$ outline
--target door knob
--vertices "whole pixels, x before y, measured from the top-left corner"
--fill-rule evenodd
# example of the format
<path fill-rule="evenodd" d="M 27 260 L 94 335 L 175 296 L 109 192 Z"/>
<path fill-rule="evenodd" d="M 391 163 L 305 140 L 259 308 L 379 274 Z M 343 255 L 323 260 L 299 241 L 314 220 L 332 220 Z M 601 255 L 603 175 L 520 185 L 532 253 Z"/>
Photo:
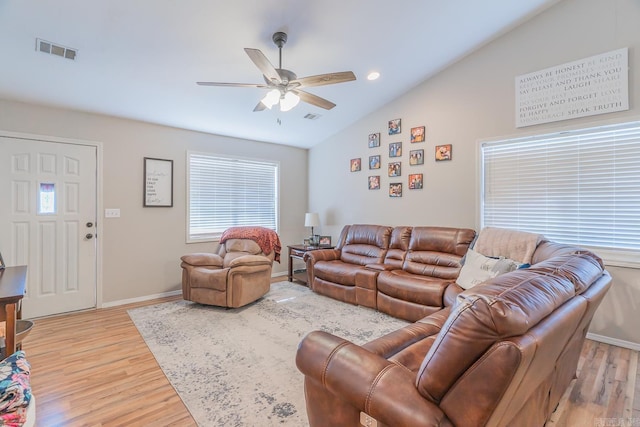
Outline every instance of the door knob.
<path fill-rule="evenodd" d="M 89 228 L 93 227 L 93 223 L 91 222 L 87 222 L 86 225 L 87 228 Z"/>
<path fill-rule="evenodd" d="M 93 238 L 93 234 L 89 233 L 85 235 L 86 239 L 91 239 Z"/>

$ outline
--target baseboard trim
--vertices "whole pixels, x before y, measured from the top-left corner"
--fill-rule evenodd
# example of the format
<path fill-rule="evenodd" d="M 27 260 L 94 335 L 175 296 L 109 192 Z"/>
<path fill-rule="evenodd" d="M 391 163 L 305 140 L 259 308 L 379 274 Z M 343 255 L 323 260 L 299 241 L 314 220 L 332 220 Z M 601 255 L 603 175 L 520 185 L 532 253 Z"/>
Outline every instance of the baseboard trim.
<path fill-rule="evenodd" d="M 181 289 L 179 290 L 171 291 L 162 293 L 149 295 L 128 299 L 109 302 L 103 303 L 99 308 L 107 308 L 119 306 L 134 303 L 140 302 L 172 296 L 179 295 L 182 293 Z M 288 272 L 282 272 L 271 275 L 274 277 L 287 276 Z"/>
<path fill-rule="evenodd" d="M 589 339 L 607 344 L 613 345 L 629 349 L 636 351 L 640 351 L 640 344 L 638 343 L 622 340 L 601 335 L 591 333 L 587 333 L 586 338 Z"/>
<path fill-rule="evenodd" d="M 146 301 L 154 299 L 157 299 L 165 297 L 173 296 L 182 294 L 182 290 L 176 290 L 172 291 L 149 295 L 128 299 L 109 302 L 103 303 L 100 308 L 107 308 L 134 303 Z"/>

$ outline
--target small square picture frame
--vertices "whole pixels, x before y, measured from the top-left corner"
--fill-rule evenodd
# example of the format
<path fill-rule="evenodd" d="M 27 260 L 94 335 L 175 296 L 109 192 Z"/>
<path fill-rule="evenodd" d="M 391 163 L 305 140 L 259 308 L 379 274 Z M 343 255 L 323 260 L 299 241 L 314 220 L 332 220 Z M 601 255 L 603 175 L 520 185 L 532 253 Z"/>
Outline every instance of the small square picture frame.
<path fill-rule="evenodd" d="M 389 144 L 389 156 L 390 158 L 401 157 L 402 155 L 402 142 L 394 142 Z"/>
<path fill-rule="evenodd" d="M 380 176 L 378 175 L 376 176 L 369 176 L 368 179 L 368 189 L 371 190 L 379 190 L 380 188 Z"/>
<path fill-rule="evenodd" d="M 350 171 L 353 172 L 357 172 L 361 170 L 361 158 L 355 158 L 350 160 Z"/>
<path fill-rule="evenodd" d="M 380 169 L 381 167 L 381 156 L 379 155 L 372 155 L 374 156 L 369 156 L 369 169 L 371 170 L 376 169 Z"/>
<path fill-rule="evenodd" d="M 401 182 L 397 182 L 395 183 L 390 183 L 389 186 L 389 197 L 402 197 L 402 184 Z"/>
<path fill-rule="evenodd" d="M 395 119 L 389 120 L 388 125 L 388 134 L 391 135 L 396 135 L 401 133 L 401 120 L 402 119 L 399 118 Z"/>
<path fill-rule="evenodd" d="M 391 177 L 397 177 L 401 176 L 401 162 L 390 162 L 388 165 L 388 176 Z"/>
<path fill-rule="evenodd" d="M 330 247 L 331 245 L 331 236 L 325 236 L 321 235 L 320 237 L 319 235 L 318 246 L 321 247 Z"/>
<path fill-rule="evenodd" d="M 419 165 L 423 165 L 424 163 L 424 149 L 419 149 L 415 150 L 411 150 L 410 152 L 409 161 L 409 165 L 412 166 Z"/>
<path fill-rule="evenodd" d="M 439 145 L 435 147 L 435 160 L 438 161 L 448 161 L 452 160 L 452 144 L 446 144 L 442 145 Z"/>
<path fill-rule="evenodd" d="M 412 190 L 419 189 L 423 189 L 423 175 L 424 174 L 421 173 L 417 174 L 410 174 L 408 175 L 408 179 L 409 189 Z"/>
<path fill-rule="evenodd" d="M 410 143 L 415 143 L 424 142 L 425 140 L 425 126 L 418 126 L 420 127 L 415 127 L 411 128 L 410 135 Z"/>
<path fill-rule="evenodd" d="M 379 147 L 380 145 L 380 133 L 370 133 L 368 137 L 368 147 L 371 148 Z"/>

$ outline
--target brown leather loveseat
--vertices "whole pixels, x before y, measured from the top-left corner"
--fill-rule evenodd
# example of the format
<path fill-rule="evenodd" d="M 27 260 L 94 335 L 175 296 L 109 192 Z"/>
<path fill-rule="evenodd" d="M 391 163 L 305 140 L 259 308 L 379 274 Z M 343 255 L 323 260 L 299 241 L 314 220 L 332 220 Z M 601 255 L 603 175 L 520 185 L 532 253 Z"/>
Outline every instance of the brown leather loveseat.
<path fill-rule="evenodd" d="M 346 302 L 376 309 L 396 317 L 412 321 L 417 320 L 444 307 L 445 291 L 457 278 L 461 267 L 461 262 L 476 234 L 474 230 L 463 228 L 390 226 L 356 224 L 344 226 L 335 249 L 324 249 L 305 253 L 309 287 L 316 292 Z"/>
<path fill-rule="evenodd" d="M 575 375 L 579 357 L 586 333 L 595 311 L 611 284 L 611 277 L 604 269 L 601 260 L 591 252 L 550 242 L 541 242 L 533 254 L 531 266 L 495 277 L 459 293 L 450 305 L 396 331 L 361 346 L 321 331 L 310 332 L 300 343 L 296 359 L 297 366 L 304 376 L 308 418 L 311 426 L 341 426 L 376 425 L 380 427 L 423 426 L 542 426 L 549 418 Z"/>

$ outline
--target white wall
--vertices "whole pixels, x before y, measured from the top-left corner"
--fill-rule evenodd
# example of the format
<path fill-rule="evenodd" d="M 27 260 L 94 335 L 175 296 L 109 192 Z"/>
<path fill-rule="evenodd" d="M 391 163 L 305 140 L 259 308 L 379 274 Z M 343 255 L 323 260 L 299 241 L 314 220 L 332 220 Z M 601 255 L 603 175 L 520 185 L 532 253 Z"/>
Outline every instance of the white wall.
<path fill-rule="evenodd" d="M 394 225 L 439 225 L 478 228 L 477 201 L 477 146 L 479 140 L 506 136 L 542 133 L 604 120 L 638 119 L 640 112 L 640 3 L 636 0 L 565 0 L 499 38 L 345 130 L 310 150 L 309 163 L 309 183 L 311 209 L 320 213 L 323 233 L 337 237 L 343 225 L 353 223 L 372 223 Z M 515 129 L 514 81 L 516 76 L 617 49 L 629 46 L 630 111 Z M 637 322 L 636 309 L 640 301 L 640 272 L 635 269 L 608 267 L 614 278 L 613 286 L 592 324 L 591 332 L 619 340 L 640 343 L 640 329 L 634 326 Z M 403 198 L 388 197 L 388 185 L 392 178 L 387 177 L 388 142 L 403 142 L 402 170 Z M 453 160 L 449 162 L 434 162 L 435 145 L 453 144 Z M 427 142 L 409 144 L 409 128 L 422 125 L 427 127 Z M 407 177 L 409 173 L 424 173 L 424 190 L 408 190 Z M 386 135 L 388 119 L 402 118 L 403 131 L 399 138 Z M 424 166 L 408 166 L 410 149 L 425 148 Z M 383 167 L 375 173 L 368 170 L 368 156 L 381 153 Z M 374 132 L 381 132 L 382 146 L 374 150 L 367 147 L 367 135 Z M 382 189 L 367 190 L 367 175 L 382 175 Z M 362 157 L 363 171 L 349 172 L 349 159 Z M 411 66 L 410 58 L 398 58 L 398 66 Z M 384 85 L 384 74 L 375 84 Z"/>
<path fill-rule="evenodd" d="M 284 248 L 282 262 L 274 265 L 274 274 L 286 272 L 286 245 L 301 242 L 308 232 L 302 225 L 307 206 L 307 150 L 278 145 L 206 134 L 99 115 L 39 106 L 0 99 L 0 130 L 102 142 L 103 149 L 103 199 L 105 208 L 120 208 L 122 217 L 103 219 L 103 212 L 99 213 L 98 221 L 103 247 L 103 284 L 102 301 L 106 303 L 142 297 L 179 289 L 181 279 L 180 256 L 186 253 L 216 250 L 217 243 L 186 244 L 185 230 L 186 216 L 186 188 L 185 171 L 187 150 L 216 153 L 280 161 L 280 237 Z M 170 159 L 174 160 L 174 206 L 170 208 L 143 208 L 142 203 L 143 157 Z"/>

